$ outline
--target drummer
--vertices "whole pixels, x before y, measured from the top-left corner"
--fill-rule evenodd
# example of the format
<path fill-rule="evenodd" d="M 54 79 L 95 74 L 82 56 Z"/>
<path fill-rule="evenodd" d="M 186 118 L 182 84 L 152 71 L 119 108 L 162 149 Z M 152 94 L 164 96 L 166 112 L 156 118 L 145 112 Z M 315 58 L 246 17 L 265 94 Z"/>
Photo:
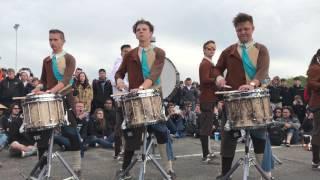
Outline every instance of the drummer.
<path fill-rule="evenodd" d="M 160 88 L 160 77 L 165 61 L 165 52 L 161 49 L 150 44 L 154 28 L 154 26 L 148 21 L 141 19 L 136 22 L 133 27 L 133 31 L 139 42 L 139 47 L 135 48 L 126 54 L 118 70 L 115 75 L 115 79 L 118 89 L 121 90 L 126 88 L 126 86 L 123 79 L 127 73 L 128 77 L 129 91 L 136 91 L 153 88 Z M 144 130 L 143 126 L 138 128 L 126 129 L 123 132 L 126 143 L 125 144 L 124 158 L 122 168 L 122 172 L 128 167 L 134 154 L 134 151 L 139 149 L 142 143 L 142 134 Z M 149 126 L 148 128 L 152 129 L 157 139 L 159 151 L 162 160 L 166 165 L 166 171 L 172 178 L 176 177 L 172 168 L 172 162 L 168 160 L 166 150 L 166 144 L 168 140 L 167 128 L 165 124 L 160 123 L 158 124 Z M 130 174 L 126 174 L 124 178 L 131 178 Z"/>
<path fill-rule="evenodd" d="M 201 160 L 206 163 L 210 163 L 213 157 L 215 156 L 214 153 L 209 153 L 209 139 L 211 135 L 213 130 L 217 127 L 217 118 L 216 120 L 213 112 L 217 99 L 215 92 L 217 88 L 215 82 L 216 76 L 213 61 L 212 63 L 212 58 L 215 54 L 216 46 L 215 41 L 210 40 L 205 42 L 203 46 L 204 57 L 201 62 L 199 68 L 200 92 L 201 90 L 200 99 L 200 103 L 201 115 L 199 118 L 200 140 L 202 148 L 203 155 Z"/>
<path fill-rule="evenodd" d="M 43 60 L 42 72 L 40 81 L 43 89 L 35 88 L 34 93 L 37 94 L 54 93 L 52 94 L 60 93 L 60 92 L 67 95 L 64 97 L 65 107 L 67 108 L 68 116 L 68 121 L 71 123 L 67 131 L 71 135 L 67 137 L 70 139 L 72 150 L 72 155 L 75 160 L 73 163 L 73 169 L 78 176 L 80 175 L 81 171 L 80 146 L 80 141 L 76 127 L 77 124 L 73 113 L 71 110 L 73 106 L 72 94 L 70 88 L 73 80 L 72 77 L 73 73 L 75 70 L 76 60 L 72 55 L 68 53 L 63 50 L 63 46 L 65 42 L 65 38 L 64 34 L 61 30 L 55 29 L 51 29 L 49 32 L 49 42 L 52 49 L 52 54 Z M 44 153 L 48 148 L 48 142 L 50 137 L 52 133 L 52 129 L 41 131 L 32 133 L 33 137 L 37 142 L 39 154 L 39 159 Z M 41 165 L 43 166 L 46 162 Z"/>
<path fill-rule="evenodd" d="M 216 67 L 220 76 L 218 76 L 216 82 L 219 87 L 225 87 L 225 85 L 231 86 L 233 90 L 247 91 L 252 90 L 260 86 L 262 81 L 267 78 L 269 67 L 269 56 L 268 49 L 262 44 L 255 42 L 252 37 L 254 30 L 253 18 L 250 14 L 240 13 L 233 19 L 233 24 L 235 28 L 238 39 L 238 42 L 231 45 L 222 52 L 218 60 Z M 237 132 L 232 130 L 230 131 L 222 130 L 221 152 L 222 168 L 222 174 L 216 178 L 220 179 L 230 170 L 235 153 L 237 142 Z M 254 151 L 256 154 L 256 158 L 258 162 L 262 161 L 265 145 L 265 130 L 253 133 L 250 133 L 253 141 Z M 222 75 L 227 70 L 226 80 Z M 270 171 L 270 169 L 263 169 L 266 171 Z M 268 176 L 272 176 L 270 172 Z"/>

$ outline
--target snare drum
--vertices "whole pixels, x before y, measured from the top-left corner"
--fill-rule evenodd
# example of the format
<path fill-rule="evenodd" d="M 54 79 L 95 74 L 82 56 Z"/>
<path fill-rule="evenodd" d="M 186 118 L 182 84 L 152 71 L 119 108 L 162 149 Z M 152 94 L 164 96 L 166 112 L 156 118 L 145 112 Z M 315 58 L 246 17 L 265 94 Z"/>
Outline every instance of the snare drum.
<path fill-rule="evenodd" d="M 265 89 L 254 89 L 256 90 L 248 91 L 244 92 L 240 91 L 224 94 L 225 107 L 226 111 L 227 120 L 229 121 L 231 129 L 240 129 L 244 128 L 255 129 L 264 127 L 268 124 L 272 122 L 272 112 L 270 102 L 270 98 L 269 91 Z"/>
<path fill-rule="evenodd" d="M 25 129 L 28 131 L 39 131 L 47 129 L 53 128 L 60 124 L 64 121 L 64 111 L 63 100 L 61 96 L 60 95 L 52 94 L 42 94 L 40 95 L 31 95 L 27 96 L 25 100 L 22 104 L 23 108 L 24 119 Z"/>
<path fill-rule="evenodd" d="M 158 121 L 165 120 L 164 109 L 163 111 L 162 103 L 160 95 L 160 93 L 152 89 L 147 89 L 149 90 L 143 90 L 139 91 L 136 93 L 127 93 L 121 96 L 120 101 L 121 106 L 123 111 L 124 120 L 126 123 L 127 127 L 136 127 L 153 124 L 157 123 Z"/>

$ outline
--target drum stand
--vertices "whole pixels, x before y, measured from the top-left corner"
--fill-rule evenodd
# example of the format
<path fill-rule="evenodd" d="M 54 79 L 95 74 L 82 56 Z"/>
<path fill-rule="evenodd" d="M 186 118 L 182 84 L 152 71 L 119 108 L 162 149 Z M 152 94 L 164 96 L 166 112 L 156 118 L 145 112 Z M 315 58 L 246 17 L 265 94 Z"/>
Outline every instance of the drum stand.
<path fill-rule="evenodd" d="M 240 167 L 240 165 L 243 165 L 243 180 L 247 180 L 249 176 L 249 168 L 253 165 L 260 174 L 265 180 L 271 180 L 261 167 L 250 154 L 250 145 L 251 141 L 250 134 L 250 130 L 246 129 L 246 133 L 245 150 L 245 155 L 238 160 L 235 164 L 229 171 L 222 179 L 223 180 L 228 180 L 230 176 L 234 173 L 236 169 Z"/>
<path fill-rule="evenodd" d="M 126 174 L 131 170 L 138 161 L 139 160 L 141 159 L 140 166 L 139 176 L 139 180 L 144 180 L 144 178 L 146 171 L 146 164 L 148 160 L 148 158 L 153 163 L 160 172 L 165 179 L 167 180 L 171 180 L 171 178 L 150 152 L 151 148 L 154 146 L 155 140 L 154 138 L 150 138 L 150 140 L 148 143 L 147 132 L 147 128 L 145 128 L 145 132 L 143 134 L 143 145 L 141 150 L 141 154 L 137 155 L 127 168 L 119 175 L 119 180 L 122 180 L 125 175 Z"/>
<path fill-rule="evenodd" d="M 56 157 L 59 159 L 62 164 L 72 176 L 66 179 L 68 179 L 79 180 L 78 176 L 75 173 L 70 166 L 58 152 L 56 152 L 52 153 L 54 138 L 54 130 L 53 130 L 50 138 L 50 142 L 49 147 L 47 153 L 43 155 L 32 170 L 28 178 L 26 179 L 31 180 L 46 180 L 51 178 L 51 172 L 52 164 L 52 160 Z M 47 163 L 41 170 L 40 167 L 41 165 L 45 160 L 47 157 Z M 34 176 L 39 168 L 40 172 L 38 176 L 39 177 L 34 177 Z"/>

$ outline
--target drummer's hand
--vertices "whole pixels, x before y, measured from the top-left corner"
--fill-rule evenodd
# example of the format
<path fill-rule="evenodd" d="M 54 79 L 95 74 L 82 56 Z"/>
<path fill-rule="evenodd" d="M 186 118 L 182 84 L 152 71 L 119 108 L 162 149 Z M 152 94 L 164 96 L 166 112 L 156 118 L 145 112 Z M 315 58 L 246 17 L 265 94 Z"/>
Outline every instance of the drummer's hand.
<path fill-rule="evenodd" d="M 241 85 L 238 90 L 243 91 L 247 91 L 255 89 L 254 88 L 254 86 L 246 84 L 242 85 Z"/>
<path fill-rule="evenodd" d="M 216 85 L 219 87 L 224 87 L 226 85 L 226 81 L 222 76 L 218 76 L 216 80 Z"/>
<path fill-rule="evenodd" d="M 117 89 L 121 91 L 127 88 L 126 87 L 126 86 L 123 80 L 119 78 L 120 79 L 117 79 L 116 85 Z"/>

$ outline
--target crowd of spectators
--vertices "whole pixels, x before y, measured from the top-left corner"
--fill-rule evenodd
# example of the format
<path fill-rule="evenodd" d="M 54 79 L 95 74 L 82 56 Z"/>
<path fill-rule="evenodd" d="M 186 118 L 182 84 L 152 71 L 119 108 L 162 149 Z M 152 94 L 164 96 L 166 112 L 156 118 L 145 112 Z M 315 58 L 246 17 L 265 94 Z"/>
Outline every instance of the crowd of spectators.
<path fill-rule="evenodd" d="M 116 122 L 116 111 L 114 100 L 110 97 L 113 93 L 114 88 L 111 82 L 111 77 L 107 77 L 107 73 L 105 69 L 99 69 L 97 78 L 90 82 L 90 81 L 83 69 L 77 68 L 74 74 L 73 89 L 73 95 L 76 103 L 74 110 L 77 120 L 77 124 L 80 134 L 82 142 L 82 157 L 87 149 L 97 147 L 101 147 L 107 149 L 115 149 L 115 158 L 119 159 L 118 155 L 121 154 L 121 134 L 115 134 Z M 35 154 L 36 150 L 34 143 L 21 128 L 23 120 L 23 116 L 20 105 L 11 98 L 16 97 L 25 96 L 33 90 L 33 88 L 39 85 L 39 78 L 35 77 L 29 68 L 21 68 L 17 74 L 12 68 L 5 70 L 4 68 L 1 73 L 0 90 L 0 150 L 7 146 L 11 155 L 24 157 Z M 307 105 L 307 90 L 301 85 L 301 81 L 298 77 L 294 79 L 293 85 L 289 87 L 286 79 L 281 79 L 276 75 L 267 87 L 270 93 L 270 100 L 274 115 L 273 120 L 281 125 L 269 127 L 269 136 L 273 145 L 278 145 L 283 144 L 289 147 L 292 144 L 299 143 L 302 138 L 309 134 L 312 129 L 312 116 L 309 115 Z M 180 138 L 187 136 L 199 138 L 199 124 L 198 120 L 201 115 L 199 100 L 200 91 L 199 84 L 188 77 L 177 86 L 175 90 L 175 95 L 165 100 L 167 121 L 167 126 L 170 131 L 171 137 Z M 60 132 L 55 135 L 54 141 L 63 151 L 71 148 L 71 142 L 66 138 L 70 132 L 65 127 L 61 127 Z M 217 117 L 221 116 L 221 106 L 217 105 L 214 110 Z M 213 128 L 212 137 L 214 137 L 214 132 L 219 132 L 219 125 Z"/>

